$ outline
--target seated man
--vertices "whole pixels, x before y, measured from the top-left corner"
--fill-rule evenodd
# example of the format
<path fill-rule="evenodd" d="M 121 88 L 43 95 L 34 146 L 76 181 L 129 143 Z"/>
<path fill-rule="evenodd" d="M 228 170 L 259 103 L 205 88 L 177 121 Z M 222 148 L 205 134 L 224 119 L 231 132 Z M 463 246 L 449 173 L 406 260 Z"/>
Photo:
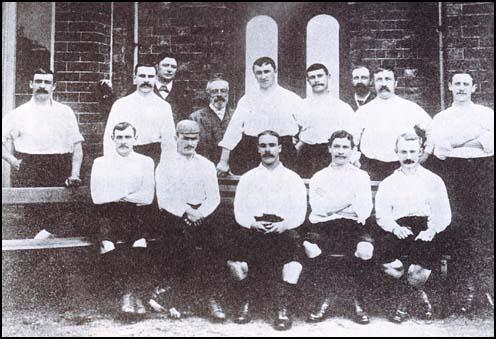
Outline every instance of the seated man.
<path fill-rule="evenodd" d="M 296 261 L 297 249 L 297 235 L 294 229 L 300 226 L 304 221 L 307 207 L 306 190 L 302 179 L 295 173 L 284 166 L 279 159 L 281 148 L 279 135 L 272 131 L 264 131 L 258 135 L 258 151 L 262 161 L 260 165 L 241 176 L 235 195 L 234 210 L 236 221 L 242 228 L 239 233 L 239 253 L 232 258 L 240 261 L 229 261 L 228 264 L 236 280 L 234 288 L 239 293 L 241 306 L 240 311 L 234 321 L 238 323 L 245 323 L 250 321 L 250 315 L 249 311 L 251 299 L 255 293 L 260 292 L 259 285 L 271 295 L 277 297 L 278 311 L 274 326 L 278 330 L 285 330 L 291 328 L 292 322 L 288 315 L 287 307 L 294 292 L 303 266 Z"/>
<path fill-rule="evenodd" d="M 158 238 L 155 258 L 160 261 L 155 265 L 162 277 L 172 276 L 177 279 L 182 292 L 181 297 L 185 299 L 199 296 L 191 294 L 191 290 L 197 290 L 201 296 L 207 295 L 210 314 L 215 321 L 225 321 L 225 314 L 216 299 L 221 294 L 222 289 L 219 283 L 220 273 L 225 266 L 225 261 L 222 257 L 221 242 L 219 238 L 223 231 L 220 227 L 224 224 L 216 222 L 215 211 L 220 203 L 220 196 L 215 165 L 210 161 L 195 152 L 199 141 L 200 128 L 196 122 L 189 120 L 182 120 L 177 125 L 176 131 L 177 151 L 159 163 L 156 173 L 157 197 L 161 221 L 156 231 Z M 172 317 L 181 318 L 181 313 L 174 307 L 170 307 L 169 311 Z M 155 300 L 151 302 L 161 304 L 161 300 Z M 179 301 L 175 299 L 174 304 Z"/>
<path fill-rule="evenodd" d="M 110 274 L 116 285 L 116 289 L 123 295 L 122 300 L 121 311 L 126 315 L 143 315 L 146 311 L 140 296 L 146 265 L 144 261 L 144 248 L 146 248 L 144 217 L 149 211 L 154 195 L 154 163 L 151 158 L 134 152 L 133 147 L 136 141 L 136 129 L 126 121 L 113 126 L 112 139 L 115 145 L 116 152 L 110 152 L 106 155 L 95 160 L 91 171 L 91 194 L 93 202 L 98 205 L 98 214 L 101 227 L 99 233 L 101 261 L 104 266 L 104 270 Z M 122 240 L 125 244 L 117 244 L 118 240 Z"/>
<path fill-rule="evenodd" d="M 408 315 L 404 306 L 410 290 L 414 287 L 426 306 L 425 315 L 427 319 L 432 318 L 432 309 L 427 296 L 423 288 L 431 273 L 431 268 L 438 251 L 437 242 L 433 242 L 434 237 L 439 233 L 445 230 L 451 221 L 451 211 L 445 184 L 440 177 L 421 166 L 419 162 L 421 154 L 421 140 L 415 133 L 404 133 L 397 138 L 396 145 L 396 152 L 400 161 L 401 167 L 383 180 L 379 186 L 375 201 L 377 224 L 385 231 L 376 255 L 384 264 L 383 269 L 387 276 L 394 278 L 390 281 L 392 285 L 387 287 L 395 299 L 399 297 L 397 309 L 391 320 L 398 323 L 403 322 Z M 403 256 L 408 256 L 405 265 L 399 259 Z M 402 277 L 407 270 L 407 281 L 403 281 Z"/>
<path fill-rule="evenodd" d="M 32 90 L 32 96 L 31 100 L 8 113 L 2 120 L 2 159 L 8 162 L 12 169 L 12 187 L 43 187 L 78 186 L 82 183 L 79 177 L 83 156 L 82 145 L 83 137 L 80 132 L 75 114 L 69 106 L 59 103 L 52 98 L 56 85 L 56 80 L 53 72 L 38 68 L 34 73 L 33 78 L 29 85 Z M 38 229 L 45 227 L 50 227 L 49 231 L 54 232 L 53 227 L 55 223 L 50 217 L 42 218 L 44 224 L 40 227 L 40 214 L 45 214 L 47 206 L 29 206 L 29 216 L 38 220 Z M 36 235 L 35 239 L 51 237 L 51 233 L 44 229 Z"/>
<path fill-rule="evenodd" d="M 354 298 L 355 314 L 354 320 L 364 325 L 369 322 L 368 316 L 360 305 L 361 295 L 370 285 L 367 281 L 371 274 L 370 265 L 373 252 L 372 240 L 365 223 L 372 210 L 372 198 L 370 178 L 366 172 L 354 166 L 350 162 L 354 144 L 352 135 L 342 130 L 333 133 L 329 140 L 329 151 L 332 157 L 331 164 L 314 175 L 310 182 L 309 198 L 312 211 L 309 218 L 310 224 L 304 245 L 309 257 L 308 264 L 309 274 L 318 287 L 324 289 L 322 301 L 317 309 L 309 315 L 308 321 L 315 322 L 324 320 L 326 314 L 331 304 L 330 290 L 345 277 Z M 344 261 L 328 256 L 333 252 L 348 254 Z M 318 247 L 312 248 L 312 242 L 318 243 Z M 331 267 L 333 272 L 328 271 Z"/>

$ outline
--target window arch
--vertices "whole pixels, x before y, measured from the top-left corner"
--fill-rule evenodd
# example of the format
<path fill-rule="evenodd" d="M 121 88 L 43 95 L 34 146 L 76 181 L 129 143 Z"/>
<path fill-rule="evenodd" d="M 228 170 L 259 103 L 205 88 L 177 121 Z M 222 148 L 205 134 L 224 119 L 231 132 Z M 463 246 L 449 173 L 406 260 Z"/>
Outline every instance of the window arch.
<path fill-rule="evenodd" d="M 328 69 L 331 75 L 331 80 L 329 84 L 329 90 L 334 96 L 339 97 L 339 66 L 340 62 L 339 57 L 339 22 L 332 16 L 323 14 L 314 17 L 307 23 L 306 56 L 306 68 L 315 63 L 320 63 L 325 65 Z M 312 92 L 311 87 L 307 84 L 306 93 L 308 98 Z"/>
<path fill-rule="evenodd" d="M 267 56 L 273 59 L 278 66 L 278 27 L 276 21 L 269 16 L 264 15 L 260 15 L 253 18 L 248 22 L 246 32 L 245 82 L 245 91 L 246 93 L 257 88 L 256 81 L 251 70 L 254 61 L 260 57 Z"/>

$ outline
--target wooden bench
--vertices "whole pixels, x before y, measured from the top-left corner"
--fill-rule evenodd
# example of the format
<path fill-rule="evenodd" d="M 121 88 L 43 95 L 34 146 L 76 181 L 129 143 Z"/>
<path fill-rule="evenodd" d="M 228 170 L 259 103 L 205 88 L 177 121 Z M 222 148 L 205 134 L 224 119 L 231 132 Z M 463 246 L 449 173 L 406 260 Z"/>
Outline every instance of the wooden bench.
<path fill-rule="evenodd" d="M 2 188 L 2 205 L 49 204 L 84 203 L 89 204 L 92 203 L 89 186 L 83 186 L 78 188 L 51 187 L 45 188 Z M 42 240 L 28 239 L 2 240 L 2 251 L 41 249 L 68 248 L 75 247 L 84 247 L 94 245 L 91 241 L 84 237 L 71 237 L 69 238 L 55 238 Z M 230 176 L 223 178 L 219 178 L 219 187 L 221 195 L 221 208 L 232 208 L 237 184 L 239 180 L 239 176 Z M 375 196 L 379 182 L 372 182 L 372 191 Z M 308 194 L 309 179 L 304 179 Z"/>

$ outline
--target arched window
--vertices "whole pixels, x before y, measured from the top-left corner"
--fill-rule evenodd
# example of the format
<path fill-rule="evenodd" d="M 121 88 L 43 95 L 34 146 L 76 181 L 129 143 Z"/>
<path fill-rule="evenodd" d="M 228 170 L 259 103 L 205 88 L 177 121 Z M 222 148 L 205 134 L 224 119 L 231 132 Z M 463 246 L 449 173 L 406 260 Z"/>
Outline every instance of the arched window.
<path fill-rule="evenodd" d="M 320 63 L 325 65 L 328 69 L 331 75 L 331 80 L 329 84 L 329 89 L 331 93 L 337 97 L 339 97 L 339 24 L 336 19 L 329 15 L 317 15 L 310 20 L 307 25 L 307 54 L 306 67 L 308 67 L 314 63 Z M 307 87 L 306 92 L 308 98 L 312 93 L 311 88 L 307 82 Z"/>
<path fill-rule="evenodd" d="M 278 65 L 278 29 L 276 21 L 269 16 L 263 15 L 252 18 L 247 25 L 246 35 L 245 82 L 245 93 L 257 88 L 257 84 L 252 71 L 253 62 L 260 57 L 267 56 L 273 59 Z"/>

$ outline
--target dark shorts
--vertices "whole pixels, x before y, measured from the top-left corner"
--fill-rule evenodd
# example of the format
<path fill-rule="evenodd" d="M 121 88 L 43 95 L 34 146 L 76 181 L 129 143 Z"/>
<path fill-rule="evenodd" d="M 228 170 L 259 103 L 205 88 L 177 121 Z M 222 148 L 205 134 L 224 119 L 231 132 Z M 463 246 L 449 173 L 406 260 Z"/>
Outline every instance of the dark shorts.
<path fill-rule="evenodd" d="M 160 160 L 161 154 L 161 144 L 158 142 L 153 143 L 134 146 L 133 149 L 135 152 L 149 157 L 153 159 L 155 164 L 155 168 L 157 166 Z"/>
<path fill-rule="evenodd" d="M 328 166 L 331 161 L 331 157 L 329 152 L 328 143 L 323 143 L 321 144 L 316 144 L 312 145 L 308 144 L 304 144 L 301 149 L 299 155 L 297 159 L 297 173 L 303 178 L 311 178 L 315 173 Z"/>
<path fill-rule="evenodd" d="M 371 180 L 376 181 L 381 181 L 393 173 L 397 169 L 400 167 L 399 161 L 389 162 L 385 162 L 374 159 L 367 158 L 363 154 L 360 159 L 361 165 L 361 169 L 365 171 L 369 174 Z"/>
<path fill-rule="evenodd" d="M 12 169 L 12 187 L 60 187 L 64 186 L 65 180 L 71 175 L 72 163 L 72 153 L 62 154 L 55 154 L 41 155 L 16 152 L 16 157 L 22 161 L 19 170 Z"/>
<path fill-rule="evenodd" d="M 229 163 L 231 170 L 235 175 L 241 175 L 258 166 L 261 161 L 260 155 L 258 152 L 258 137 L 254 136 L 250 136 L 243 134 L 241 140 L 231 153 Z M 280 141 L 282 148 L 280 155 L 280 159 L 284 166 L 292 170 L 295 170 L 296 160 L 296 150 L 293 143 L 293 136 L 281 136 Z"/>
<path fill-rule="evenodd" d="M 108 240 L 114 242 L 121 241 L 132 244 L 137 240 L 143 238 L 147 238 L 148 234 L 148 226 L 145 222 L 147 214 L 150 212 L 151 205 L 139 206 L 135 204 L 127 202 L 118 202 L 99 205 L 95 205 L 98 222 L 100 223 L 97 235 L 97 241 Z"/>
<path fill-rule="evenodd" d="M 322 251 L 324 256 L 327 254 L 343 254 L 349 257 L 353 257 L 356 250 L 356 247 L 359 242 L 368 242 L 373 244 L 374 241 L 369 230 L 369 226 L 360 224 L 353 220 L 349 219 L 337 219 L 315 224 L 306 225 L 305 240 L 317 244 Z"/>
<path fill-rule="evenodd" d="M 381 231 L 382 236 L 378 242 L 375 253 L 377 258 L 384 263 L 388 263 L 398 259 L 408 264 L 415 264 L 431 269 L 436 260 L 441 256 L 439 245 L 436 236 L 432 241 L 428 242 L 420 240 L 415 241 L 415 239 L 420 232 L 427 229 L 427 217 L 404 217 L 395 221 L 401 226 L 409 227 L 414 234 L 404 239 L 400 239 L 390 232 Z"/>

